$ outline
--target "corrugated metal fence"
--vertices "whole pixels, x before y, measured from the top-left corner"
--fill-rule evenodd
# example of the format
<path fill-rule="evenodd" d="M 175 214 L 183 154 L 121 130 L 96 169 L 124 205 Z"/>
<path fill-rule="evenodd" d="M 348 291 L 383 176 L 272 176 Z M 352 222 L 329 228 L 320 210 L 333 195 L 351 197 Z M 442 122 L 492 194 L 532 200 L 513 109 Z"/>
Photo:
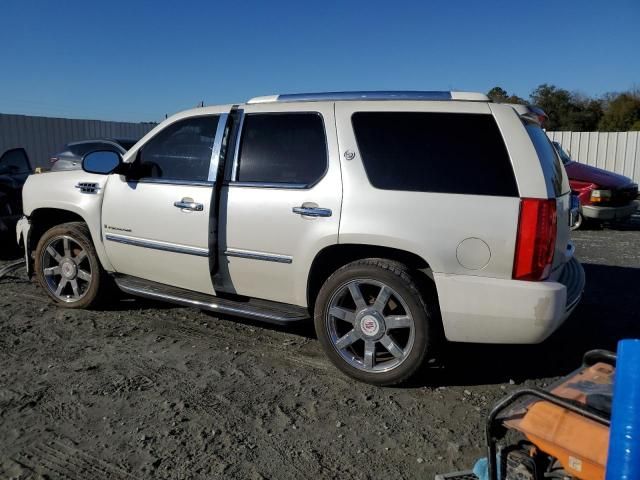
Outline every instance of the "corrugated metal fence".
<path fill-rule="evenodd" d="M 594 166 L 619 173 L 631 178 L 640 183 L 640 131 L 624 132 L 577 132 L 560 131 L 546 133 L 553 141 L 558 141 L 574 160 Z"/>
<path fill-rule="evenodd" d="M 139 139 L 154 127 L 154 123 L 134 123 L 58 118 L 42 117 L 7 114 L 0 114 L 0 156 L 6 149 L 21 147 L 25 148 L 34 167 L 38 166 L 47 168 L 49 164 L 49 158 L 56 153 L 60 152 L 66 143 L 82 140 L 105 138 Z"/>

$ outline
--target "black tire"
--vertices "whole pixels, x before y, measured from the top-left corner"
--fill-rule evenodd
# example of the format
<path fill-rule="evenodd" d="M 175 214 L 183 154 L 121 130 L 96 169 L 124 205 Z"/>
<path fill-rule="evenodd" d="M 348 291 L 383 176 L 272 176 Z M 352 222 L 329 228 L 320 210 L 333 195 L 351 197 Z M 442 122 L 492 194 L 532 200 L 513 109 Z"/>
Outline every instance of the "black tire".
<path fill-rule="evenodd" d="M 585 219 L 582 213 L 580 212 L 579 211 L 576 223 L 571 228 L 572 231 L 579 230 L 585 227 L 586 223 Z"/>
<path fill-rule="evenodd" d="M 61 307 L 77 309 L 88 309 L 96 306 L 103 302 L 111 291 L 111 279 L 102 267 L 92 242 L 90 233 L 86 224 L 81 222 L 69 222 L 51 228 L 42 235 L 35 250 L 35 260 L 34 271 L 39 284 L 54 302 Z M 90 281 L 78 300 L 69 299 L 65 301 L 60 299 L 55 293 L 45 277 L 44 252 L 48 245 L 55 239 L 61 237 L 68 237 L 85 251 L 86 257 L 84 265 L 90 266 Z"/>
<path fill-rule="evenodd" d="M 432 317 L 416 282 L 409 273 L 407 267 L 398 262 L 377 258 L 369 258 L 350 263 L 337 270 L 326 280 L 317 297 L 315 305 L 314 318 L 315 329 L 319 340 L 331 362 L 347 375 L 360 381 L 381 386 L 397 385 L 406 381 L 416 373 L 424 363 L 430 350 L 435 329 L 432 324 Z M 345 360 L 332 340 L 329 310 L 337 294 L 353 281 L 363 281 L 364 286 L 368 280 L 381 283 L 393 289 L 407 307 L 413 320 L 413 345 L 400 364 L 386 371 L 365 371 L 364 366 L 356 367 Z"/>

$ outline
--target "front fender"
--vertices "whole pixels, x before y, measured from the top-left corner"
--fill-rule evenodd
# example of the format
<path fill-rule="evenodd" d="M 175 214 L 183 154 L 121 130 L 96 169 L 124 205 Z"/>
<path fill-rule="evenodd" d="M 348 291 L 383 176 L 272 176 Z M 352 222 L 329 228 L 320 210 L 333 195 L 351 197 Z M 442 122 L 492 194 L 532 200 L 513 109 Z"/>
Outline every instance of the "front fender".
<path fill-rule="evenodd" d="M 113 267 L 107 255 L 103 242 L 101 225 L 103 193 L 109 176 L 91 174 L 78 169 L 74 171 L 66 171 L 52 172 L 30 176 L 23 189 L 23 202 L 25 215 L 32 217 L 33 213 L 40 209 L 56 209 L 74 213 L 84 220 L 88 227 L 99 259 L 104 269 L 108 271 L 113 271 Z M 96 185 L 95 193 L 89 193 L 77 187 L 79 183 L 91 183 Z"/>

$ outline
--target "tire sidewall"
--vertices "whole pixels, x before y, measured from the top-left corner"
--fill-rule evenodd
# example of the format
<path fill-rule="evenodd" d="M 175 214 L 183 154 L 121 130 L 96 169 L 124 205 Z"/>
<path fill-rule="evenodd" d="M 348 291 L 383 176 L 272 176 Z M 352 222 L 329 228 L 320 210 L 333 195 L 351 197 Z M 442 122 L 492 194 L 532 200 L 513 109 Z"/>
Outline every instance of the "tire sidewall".
<path fill-rule="evenodd" d="M 102 278 L 102 268 L 90 238 L 83 230 L 87 230 L 86 227 L 82 228 L 77 224 L 64 224 L 52 228 L 45 232 L 38 242 L 35 253 L 35 270 L 37 281 L 51 299 L 58 305 L 67 308 L 75 308 L 79 309 L 88 308 L 94 304 L 97 298 Z M 42 261 L 43 252 L 46 246 L 52 239 L 61 236 L 69 236 L 84 249 L 91 267 L 91 283 L 87 292 L 80 300 L 73 302 L 65 302 L 60 300 L 50 291 L 44 276 L 44 271 Z"/>
<path fill-rule="evenodd" d="M 571 227 L 571 230 L 573 231 L 580 230 L 583 226 L 584 228 L 585 221 L 584 217 L 581 211 L 578 214 L 578 219 L 575 225 Z"/>
<path fill-rule="evenodd" d="M 400 383 L 408 378 L 417 371 L 424 362 L 431 339 L 430 324 L 430 316 L 425 304 L 415 286 L 407 282 L 404 278 L 390 270 L 373 265 L 363 264 L 350 264 L 336 271 L 325 283 L 318 294 L 314 315 L 314 323 L 317 336 L 327 355 L 334 365 L 349 376 L 368 383 L 379 385 L 391 385 Z M 414 320 L 414 344 L 407 358 L 399 365 L 390 371 L 377 373 L 363 371 L 348 364 L 336 349 L 327 332 L 327 322 L 329 303 L 336 291 L 350 281 L 367 279 L 379 281 L 393 288 L 402 298 L 407 305 Z"/>

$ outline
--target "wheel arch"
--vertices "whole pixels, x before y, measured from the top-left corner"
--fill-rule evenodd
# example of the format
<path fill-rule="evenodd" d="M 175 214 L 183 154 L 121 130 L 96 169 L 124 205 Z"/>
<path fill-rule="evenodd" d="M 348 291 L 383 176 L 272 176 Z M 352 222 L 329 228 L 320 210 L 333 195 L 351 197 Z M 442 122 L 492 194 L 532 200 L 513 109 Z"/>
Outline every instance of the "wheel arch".
<path fill-rule="evenodd" d="M 28 247 L 30 252 L 34 251 L 43 234 L 52 227 L 66 223 L 73 222 L 81 222 L 87 225 L 95 249 L 102 267 L 106 270 L 112 270 L 111 265 L 107 257 L 102 244 L 100 231 L 95 232 L 95 226 L 90 223 L 81 212 L 74 211 L 69 209 L 50 207 L 41 207 L 33 210 L 29 216 L 29 222 L 31 226 L 29 236 Z"/>
<path fill-rule="evenodd" d="M 354 261 L 366 258 L 382 258 L 399 262 L 407 266 L 418 282 L 423 295 L 430 295 L 435 292 L 435 284 L 432 278 L 430 265 L 424 258 L 412 252 L 394 248 L 367 244 L 336 244 L 326 247 L 318 252 L 311 265 L 307 282 L 307 300 L 309 308 L 313 311 L 317 294 L 328 277 L 339 268 Z"/>

